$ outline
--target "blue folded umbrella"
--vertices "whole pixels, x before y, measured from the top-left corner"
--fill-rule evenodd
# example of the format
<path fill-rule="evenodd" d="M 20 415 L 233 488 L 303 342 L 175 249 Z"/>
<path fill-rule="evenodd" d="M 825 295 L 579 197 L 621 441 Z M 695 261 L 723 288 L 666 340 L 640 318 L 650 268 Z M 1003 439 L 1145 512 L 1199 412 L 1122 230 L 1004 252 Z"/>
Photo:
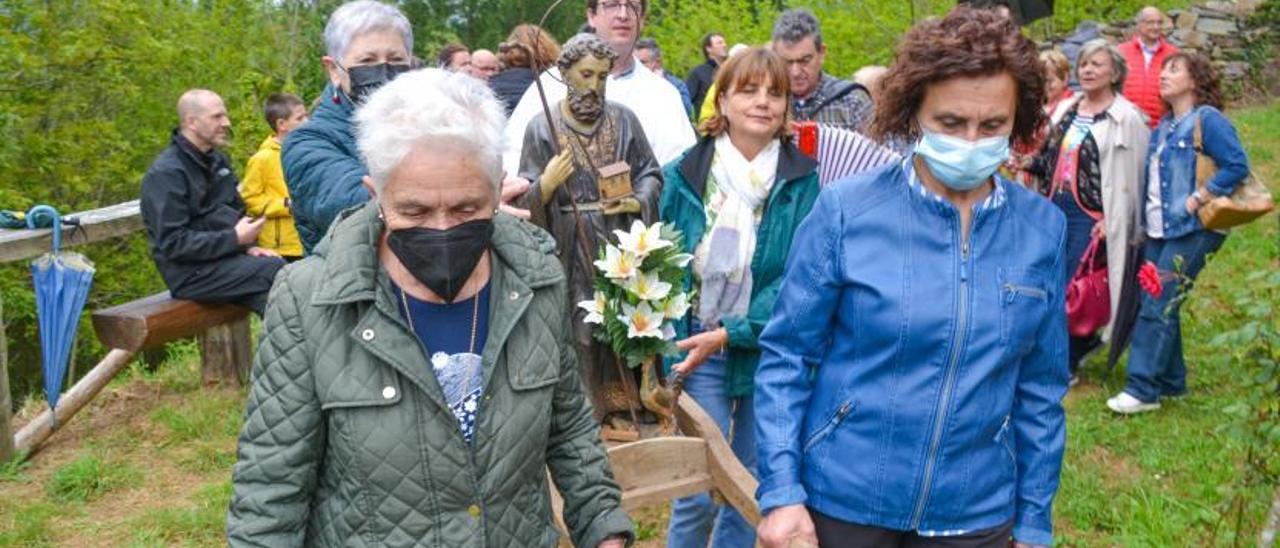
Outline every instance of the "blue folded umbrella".
<path fill-rule="evenodd" d="M 51 412 L 55 409 L 65 380 L 80 318 L 91 287 L 94 271 L 93 263 L 81 254 L 61 250 L 62 218 L 51 206 L 41 205 L 30 210 L 26 217 L 29 227 L 34 228 L 48 221 L 53 231 L 52 251 L 36 259 L 31 265 L 36 298 L 38 329 L 42 351 L 42 366 L 45 393 Z"/>

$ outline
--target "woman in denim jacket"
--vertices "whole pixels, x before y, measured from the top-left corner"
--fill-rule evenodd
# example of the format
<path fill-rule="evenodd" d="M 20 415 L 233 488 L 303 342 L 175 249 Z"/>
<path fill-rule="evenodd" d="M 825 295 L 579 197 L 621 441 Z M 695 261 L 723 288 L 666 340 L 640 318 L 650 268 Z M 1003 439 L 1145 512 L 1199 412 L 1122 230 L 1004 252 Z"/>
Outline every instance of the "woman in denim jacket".
<path fill-rule="evenodd" d="M 755 396 L 760 509 L 766 515 L 757 531 L 765 546 L 782 547 L 801 540 L 827 547 L 898 546 L 1007 547 L 1011 537 L 1021 545 L 1050 545 L 1052 511 L 1066 438 L 1062 403 L 1068 384 L 1064 265 L 1066 218 L 1052 203 L 995 173 L 1014 140 L 1032 139 L 1042 120 L 1043 85 L 1035 47 L 1009 20 L 989 11 L 958 7 L 943 19 L 924 22 L 907 33 L 887 74 L 873 132 L 917 144 L 904 161 L 827 186 L 796 234 L 773 316 L 761 336 Z"/>
<path fill-rule="evenodd" d="M 1249 174 L 1249 164 L 1233 125 L 1221 112 L 1222 102 L 1218 76 L 1206 56 L 1181 52 L 1165 59 L 1160 79 L 1160 94 L 1169 107 L 1150 143 L 1145 190 L 1142 195 L 1146 237 L 1145 258 L 1156 266 L 1164 286 L 1158 296 L 1143 294 L 1129 358 L 1127 383 L 1124 391 L 1107 401 L 1108 407 L 1117 413 L 1136 413 L 1158 409 L 1162 398 L 1183 396 L 1186 392 L 1186 367 L 1183 354 L 1179 312 L 1181 302 L 1210 255 L 1221 246 L 1226 237 L 1225 233 L 1204 229 L 1195 211 L 1203 204 L 1217 196 L 1229 195 Z M 1219 169 L 1203 190 L 1196 190 L 1196 152 L 1194 134 L 1198 119 L 1201 128 L 1203 152 L 1213 159 Z"/>

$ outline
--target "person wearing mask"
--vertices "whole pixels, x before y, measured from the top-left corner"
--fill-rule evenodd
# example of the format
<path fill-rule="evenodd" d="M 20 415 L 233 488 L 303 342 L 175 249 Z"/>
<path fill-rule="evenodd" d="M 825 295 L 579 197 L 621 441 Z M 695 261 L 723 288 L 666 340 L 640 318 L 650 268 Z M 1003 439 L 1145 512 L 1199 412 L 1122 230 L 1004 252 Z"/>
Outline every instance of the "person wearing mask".
<path fill-rule="evenodd" d="M 871 120 L 873 111 L 872 99 L 867 89 L 857 84 L 839 79 L 824 72 L 823 66 L 827 49 L 823 39 L 818 19 L 808 9 L 791 9 L 780 14 L 774 25 L 772 35 L 772 48 L 787 62 L 793 99 L 793 111 L 797 120 L 812 121 L 853 131 L 864 131 Z"/>
<path fill-rule="evenodd" d="M 1128 72 L 1123 84 L 1122 94 L 1145 113 L 1150 127 L 1155 128 L 1163 116 L 1165 107 L 1160 95 L 1160 78 L 1164 60 L 1170 56 L 1179 52 L 1178 48 L 1166 41 L 1163 36 L 1164 14 L 1155 6 L 1147 6 L 1142 9 L 1135 18 L 1136 32 L 1133 38 L 1119 45 L 1119 50 L 1128 65 Z"/>
<path fill-rule="evenodd" d="M 783 268 L 796 228 L 809 212 L 819 192 L 816 162 L 801 152 L 789 137 L 789 83 L 784 62 L 768 49 L 753 48 L 726 61 L 717 75 L 716 114 L 706 123 L 699 143 L 664 168 L 665 183 L 660 206 L 660 219 L 683 232 L 684 251 L 693 255 L 691 288 L 699 299 L 677 326 L 678 347 L 685 353 L 671 369 L 684 380 L 684 392 L 706 410 L 729 440 L 734 453 L 749 471 L 754 471 L 756 454 L 752 396 L 756 364 L 760 356 L 757 338 L 774 306 Z M 754 530 L 733 507 L 715 505 L 706 493 L 677 500 L 673 505 L 666 544 L 673 548 L 700 546 L 732 548 L 755 545 Z"/>
<path fill-rule="evenodd" d="M 723 34 L 717 32 L 710 32 L 704 35 L 700 43 L 704 62 L 693 68 L 688 75 L 685 82 L 690 94 L 691 103 L 696 106 L 702 105 L 714 80 L 717 69 L 728 58 L 727 43 Z"/>
<path fill-rule="evenodd" d="M 478 49 L 471 53 L 471 62 L 469 73 L 473 76 L 485 82 L 487 82 L 501 70 L 500 62 L 497 56 L 489 50 L 485 49 Z"/>
<path fill-rule="evenodd" d="M 1226 233 L 1203 229 L 1196 210 L 1215 197 L 1230 195 L 1249 173 L 1249 163 L 1235 128 L 1224 114 L 1220 81 L 1210 59 L 1200 54 L 1177 53 L 1166 58 L 1161 76 L 1160 93 L 1168 108 L 1149 145 L 1144 193 L 1145 259 L 1155 265 L 1162 283 L 1159 295 L 1142 294 L 1128 361 L 1125 390 L 1106 401 L 1110 410 L 1124 414 L 1144 412 L 1159 408 L 1161 399 L 1181 397 L 1187 393 L 1185 360 L 1183 354 L 1179 308 L 1210 255 L 1222 246 Z M 1197 189 L 1195 131 L 1199 125 L 1202 151 L 1216 163 L 1217 172 L 1202 189 Z"/>
<path fill-rule="evenodd" d="M 996 173 L 1014 141 L 1031 138 L 1041 124 L 1043 95 L 1035 45 L 1008 19 L 990 11 L 959 6 L 944 17 L 919 23 L 904 35 L 887 76 L 872 131 L 917 143 L 905 160 L 827 186 L 796 233 L 773 314 L 759 339 L 761 354 L 754 395 L 761 520 L 758 531 L 763 546 L 997 548 L 1051 545 L 1053 512 L 1066 438 L 1062 399 L 1067 390 L 1064 244 L 1065 216 L 1044 199 Z"/>
<path fill-rule="evenodd" d="M 310 253 L 342 210 L 368 201 L 370 195 L 361 183 L 368 170 L 357 153 L 351 119 L 356 108 L 375 90 L 411 68 L 413 37 L 409 21 L 396 7 L 371 0 L 357 0 L 341 5 L 330 17 L 323 32 L 326 54 L 322 59 L 328 78 L 319 106 L 314 110 L 311 120 L 292 132 L 282 146 L 282 163 L 297 229 L 305 252 Z"/>
<path fill-rule="evenodd" d="M 471 76 L 433 68 L 407 73 L 374 93 L 356 115 L 358 150 L 370 169 L 363 181 L 374 200 L 344 212 L 311 258 L 288 269 L 272 294 L 255 363 L 238 450 L 227 528 L 229 546 L 312 547 L 363 546 L 556 546 L 559 534 L 553 521 L 549 478 L 563 498 L 563 518 L 574 547 L 621 548 L 635 538 L 579 377 L 568 318 L 565 277 L 547 234 L 500 211 L 502 107 L 484 84 Z"/>
<path fill-rule="evenodd" d="M 688 89 L 683 81 L 663 69 L 662 54 L 660 48 L 654 38 L 643 38 L 637 41 L 635 49 L 636 59 L 644 66 L 670 83 L 679 92 L 687 116 L 693 116 L 693 106 Z"/>
<path fill-rule="evenodd" d="M 229 142 L 231 122 L 222 99 L 213 91 L 193 88 L 184 93 L 177 102 L 178 128 L 173 130 L 169 145 L 155 159 L 144 176 L 141 185 L 140 212 L 157 269 L 173 297 L 200 302 L 241 304 L 262 316 L 275 275 L 285 263 L 278 253 L 255 245 L 266 221 L 264 217 L 249 217 L 237 189 L 238 182 L 226 154 L 221 151 Z"/>
<path fill-rule="evenodd" d="M 471 73 L 471 54 L 465 45 L 458 43 L 450 43 L 445 45 L 437 55 L 437 67 L 455 72 Z"/>
<path fill-rule="evenodd" d="M 263 248 L 273 250 L 289 261 L 301 259 L 303 252 L 291 212 L 288 190 L 285 184 L 280 154 L 281 144 L 293 129 L 305 123 L 308 118 L 305 106 L 301 99 L 291 94 L 278 93 L 270 95 L 264 105 L 265 118 L 273 133 L 264 140 L 257 151 L 246 164 L 244 179 L 239 189 L 247 211 L 252 216 L 266 218 L 266 223 L 258 238 L 258 245 Z"/>
<path fill-rule="evenodd" d="M 679 93 L 668 82 L 645 67 L 636 60 L 634 49 L 645 22 L 649 0 L 585 0 L 587 23 L 594 32 L 614 49 L 618 56 L 608 77 L 609 99 L 628 108 L 639 118 L 645 136 L 660 165 L 672 160 L 694 143 L 695 137 L 692 126 L 684 110 Z M 526 129 L 534 116 L 544 116 L 543 104 L 536 87 L 530 87 L 510 116 L 505 133 L 504 169 L 509 173 L 516 173 L 519 168 Z M 553 105 L 566 97 L 566 87 L 558 70 L 553 66 L 540 76 L 548 105 Z"/>
<path fill-rule="evenodd" d="M 515 27 L 499 47 L 499 53 L 504 69 L 489 80 L 489 84 L 504 104 L 508 116 L 515 109 L 524 94 L 532 85 L 540 71 L 553 65 L 560 54 L 560 46 L 550 34 L 540 27 L 530 24 L 520 24 Z"/>
<path fill-rule="evenodd" d="M 1073 385 L 1076 380 L 1080 363 L 1087 354 L 1108 339 L 1117 314 L 1123 282 L 1137 273 L 1126 272 L 1126 251 L 1138 225 L 1139 192 L 1142 187 L 1144 160 L 1150 137 L 1143 113 L 1120 94 L 1128 67 L 1118 50 L 1104 39 L 1096 39 L 1082 45 L 1076 75 L 1082 90 L 1075 98 L 1061 102 L 1050 118 L 1049 135 L 1028 170 L 1044 185 L 1043 191 L 1067 216 L 1066 267 L 1069 276 L 1075 273 L 1082 256 L 1094 238 L 1100 238 L 1105 246 L 1111 318 L 1100 335 L 1071 336 L 1069 361 Z"/>

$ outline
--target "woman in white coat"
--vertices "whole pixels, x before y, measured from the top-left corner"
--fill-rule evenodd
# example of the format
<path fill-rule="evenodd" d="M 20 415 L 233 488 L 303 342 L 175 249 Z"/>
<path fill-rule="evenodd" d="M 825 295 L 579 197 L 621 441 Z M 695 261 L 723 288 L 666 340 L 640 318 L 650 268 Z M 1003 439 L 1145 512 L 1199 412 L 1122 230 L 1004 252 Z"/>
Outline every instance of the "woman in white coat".
<path fill-rule="evenodd" d="M 1123 281 L 1133 273 L 1125 273 L 1126 248 L 1137 232 L 1143 177 L 1144 156 L 1150 137 L 1145 115 L 1133 104 L 1119 94 L 1128 70 L 1122 53 L 1104 39 L 1087 42 L 1079 53 L 1076 75 L 1082 92 L 1060 104 L 1051 116 L 1050 134 L 1030 169 L 1045 183 L 1042 190 L 1067 215 L 1067 280 L 1071 279 L 1082 256 L 1094 236 L 1101 236 L 1105 242 L 1111 310 L 1110 320 L 1100 334 L 1071 338 L 1070 363 L 1073 385 L 1079 364 L 1085 355 L 1109 338 Z"/>

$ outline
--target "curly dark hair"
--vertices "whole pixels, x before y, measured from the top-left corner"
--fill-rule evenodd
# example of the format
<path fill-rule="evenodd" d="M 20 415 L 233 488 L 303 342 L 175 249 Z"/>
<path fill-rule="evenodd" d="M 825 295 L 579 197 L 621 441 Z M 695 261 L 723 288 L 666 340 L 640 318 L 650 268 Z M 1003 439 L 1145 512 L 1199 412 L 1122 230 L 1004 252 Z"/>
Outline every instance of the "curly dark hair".
<path fill-rule="evenodd" d="M 1196 105 L 1208 105 L 1220 110 L 1224 109 L 1219 75 L 1209 58 L 1200 53 L 1184 52 L 1178 52 L 1167 57 L 1163 62 L 1162 69 L 1175 62 L 1181 62 L 1183 66 L 1188 72 L 1194 84 L 1193 91 Z M 1170 104 L 1162 99 L 1166 108 L 1166 112 L 1173 112 Z"/>
<path fill-rule="evenodd" d="M 976 77 L 1007 73 L 1015 80 L 1017 87 L 1016 109 L 1011 137 L 1016 141 L 1032 141 L 1043 120 L 1043 76 L 1035 44 L 1023 36 L 1012 21 L 989 10 L 959 6 L 943 18 L 926 21 L 910 29 L 898 45 L 894 62 L 884 77 L 871 134 L 882 141 L 894 139 L 913 141 L 921 134 L 916 117 L 929 85 L 959 77 Z"/>
<path fill-rule="evenodd" d="M 617 52 L 597 35 L 588 33 L 580 33 L 569 39 L 562 47 L 560 55 L 556 62 L 557 66 L 562 72 L 567 71 L 575 63 L 588 55 L 598 58 L 607 59 L 612 67 L 614 62 L 617 58 Z"/>

